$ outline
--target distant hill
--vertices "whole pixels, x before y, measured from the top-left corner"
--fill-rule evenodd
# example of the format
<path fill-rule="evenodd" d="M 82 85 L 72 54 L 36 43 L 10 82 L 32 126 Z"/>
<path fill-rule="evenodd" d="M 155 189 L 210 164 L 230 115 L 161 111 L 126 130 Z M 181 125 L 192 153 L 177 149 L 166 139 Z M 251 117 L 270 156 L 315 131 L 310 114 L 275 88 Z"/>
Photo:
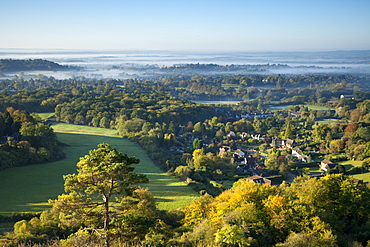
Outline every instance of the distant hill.
<path fill-rule="evenodd" d="M 43 70 L 51 71 L 54 70 L 65 70 L 70 68 L 71 67 L 61 65 L 57 63 L 51 61 L 40 59 L 16 60 L 18 59 L 0 59 L 0 72 L 5 72 L 22 71 Z"/>

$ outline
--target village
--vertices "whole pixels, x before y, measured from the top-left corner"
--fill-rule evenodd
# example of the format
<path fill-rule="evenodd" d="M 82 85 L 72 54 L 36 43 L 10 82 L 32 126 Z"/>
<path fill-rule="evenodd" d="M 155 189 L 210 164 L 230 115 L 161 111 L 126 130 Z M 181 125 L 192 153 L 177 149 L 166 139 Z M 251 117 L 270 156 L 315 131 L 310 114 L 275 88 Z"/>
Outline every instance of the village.
<path fill-rule="evenodd" d="M 187 165 L 190 169 L 187 182 L 191 185 L 193 182 L 197 184 L 204 183 L 204 179 L 199 179 L 199 174 L 203 177 L 207 177 L 211 181 L 215 181 L 216 187 L 227 188 L 233 184 L 226 180 L 234 181 L 243 178 L 258 183 L 274 185 L 279 185 L 283 182 L 291 183 L 295 177 L 302 175 L 313 177 L 321 177 L 327 174 L 340 173 L 347 174 L 345 167 L 337 163 L 335 157 L 328 157 L 328 152 L 330 145 L 326 144 L 327 148 L 323 146 L 323 142 L 318 142 L 314 128 L 320 129 L 323 125 L 316 123 L 310 131 L 303 128 L 308 120 L 301 117 L 303 113 L 299 111 L 278 113 L 261 109 L 260 113 L 241 114 L 234 117 L 230 117 L 227 123 L 223 123 L 214 119 L 195 124 L 192 129 L 184 126 L 176 138 L 176 144 L 169 149 L 171 153 L 180 153 L 188 158 L 186 163 L 179 166 Z M 204 164 L 201 169 L 194 167 L 194 156 L 190 159 L 192 152 L 197 149 L 201 149 L 204 157 Z M 268 128 L 268 122 L 274 122 L 275 126 L 270 126 L 270 130 L 279 126 L 280 131 L 271 134 Z M 290 127 L 293 131 L 289 139 L 287 133 Z M 319 116 L 324 114 L 311 111 L 311 115 L 315 114 Z M 364 182 L 360 179 L 353 179 L 360 184 Z M 351 169 L 350 174 L 355 174 L 355 169 Z M 348 96 L 342 96 L 339 98 L 353 98 Z M 338 136 L 344 136 L 342 131 Z M 331 125 L 325 125 L 328 129 Z"/>

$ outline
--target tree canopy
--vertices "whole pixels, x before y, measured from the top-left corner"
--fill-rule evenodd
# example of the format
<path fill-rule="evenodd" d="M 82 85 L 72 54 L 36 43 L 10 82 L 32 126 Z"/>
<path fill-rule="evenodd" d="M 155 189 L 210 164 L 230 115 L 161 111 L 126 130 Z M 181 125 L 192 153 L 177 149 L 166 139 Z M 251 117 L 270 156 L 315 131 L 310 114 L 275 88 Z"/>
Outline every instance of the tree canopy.
<path fill-rule="evenodd" d="M 133 173 L 134 167 L 131 166 L 139 163 L 139 159 L 127 156 L 127 154 L 123 154 L 110 146 L 109 144 L 103 143 L 98 145 L 98 148 L 90 151 L 89 154 L 81 158 L 77 165 L 78 169 L 76 174 L 71 174 L 64 176 L 65 182 L 64 188 L 67 193 L 62 195 L 54 202 L 54 206 L 58 207 L 63 211 L 71 216 L 84 219 L 85 226 L 98 230 L 103 230 L 102 233 L 105 237 L 106 246 L 109 246 L 109 237 L 112 233 L 110 227 L 113 220 L 117 219 L 117 209 L 121 205 L 118 203 L 126 196 L 131 196 L 133 191 L 137 188 L 133 185 L 149 182 L 145 175 Z"/>

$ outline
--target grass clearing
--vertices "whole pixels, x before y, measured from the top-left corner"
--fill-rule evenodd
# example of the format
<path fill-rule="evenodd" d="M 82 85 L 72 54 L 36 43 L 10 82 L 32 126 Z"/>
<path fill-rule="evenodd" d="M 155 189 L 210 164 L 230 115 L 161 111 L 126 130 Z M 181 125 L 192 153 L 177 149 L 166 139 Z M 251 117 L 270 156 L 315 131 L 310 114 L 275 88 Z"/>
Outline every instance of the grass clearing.
<path fill-rule="evenodd" d="M 308 107 L 309 110 L 319 110 L 324 111 L 334 109 L 329 107 L 324 106 L 310 105 L 306 105 L 304 106 Z"/>
<path fill-rule="evenodd" d="M 197 104 L 213 104 L 230 105 L 235 105 L 243 101 L 241 100 L 219 100 L 221 101 L 217 100 L 190 100 L 193 102 Z"/>
<path fill-rule="evenodd" d="M 355 167 L 359 167 L 361 166 L 363 161 L 355 160 L 357 161 L 348 160 L 350 161 L 343 161 L 338 163 L 342 165 L 343 165 L 347 172 L 350 168 Z M 351 177 L 362 180 L 365 182 L 366 182 L 370 183 L 370 172 L 366 172 L 366 173 L 351 175 L 349 176 Z"/>
<path fill-rule="evenodd" d="M 309 167 L 310 174 L 311 173 L 315 173 L 313 174 L 322 173 L 321 169 L 317 166 L 318 167 Z"/>
<path fill-rule="evenodd" d="M 198 197 L 197 193 L 185 185 L 177 179 L 165 173 L 155 166 L 144 151 L 136 144 L 117 136 L 115 130 L 106 129 L 84 126 L 79 126 L 67 124 L 57 123 L 53 127 L 60 141 L 68 145 L 63 148 L 64 152 L 67 154 L 67 158 L 60 161 L 8 169 L 0 172 L 0 187 L 3 188 L 0 192 L 0 214 L 6 214 L 28 212 L 39 212 L 50 207 L 47 204 L 48 199 L 56 199 L 57 196 L 63 193 L 63 185 L 64 181 L 62 177 L 64 175 L 76 172 L 76 164 L 79 160 L 79 158 L 87 154 L 89 150 L 97 148 L 97 144 L 104 142 L 108 143 L 118 150 L 131 156 L 135 156 L 141 160 L 140 164 L 135 166 L 135 172 L 147 175 L 150 182 L 141 186 L 148 187 L 156 198 L 160 209 L 176 209 L 185 207 L 193 200 Z"/>
<path fill-rule="evenodd" d="M 287 105 L 267 105 L 267 109 L 272 111 L 283 110 L 288 110 L 289 106 L 294 106 L 297 104 L 289 104 Z M 309 110 L 318 110 L 323 111 L 330 110 L 331 108 L 323 106 L 309 105 L 303 105 L 307 107 L 308 107 Z M 298 104 L 296 105 L 300 105 L 302 104 Z"/>
<path fill-rule="evenodd" d="M 45 120 L 55 115 L 55 113 L 53 112 L 49 113 L 33 113 L 36 114 L 38 116 L 43 120 Z"/>
<path fill-rule="evenodd" d="M 370 183 L 370 172 L 366 172 L 368 173 L 357 174 L 350 176 L 356 179 L 359 179 L 365 181 L 363 182 L 367 182 Z"/>
<path fill-rule="evenodd" d="M 339 119 L 326 119 L 324 120 L 316 121 L 316 123 L 321 124 L 330 124 L 339 123 L 342 121 Z"/>
<path fill-rule="evenodd" d="M 361 165 L 363 161 L 357 160 L 349 160 L 345 161 L 342 161 L 337 163 L 345 166 L 353 166 L 351 167 L 355 166 L 356 167 L 361 166 Z"/>
<path fill-rule="evenodd" d="M 267 106 L 266 108 L 271 111 L 286 110 L 288 110 L 289 105 L 283 105 L 277 106 L 271 105 L 267 105 Z"/>

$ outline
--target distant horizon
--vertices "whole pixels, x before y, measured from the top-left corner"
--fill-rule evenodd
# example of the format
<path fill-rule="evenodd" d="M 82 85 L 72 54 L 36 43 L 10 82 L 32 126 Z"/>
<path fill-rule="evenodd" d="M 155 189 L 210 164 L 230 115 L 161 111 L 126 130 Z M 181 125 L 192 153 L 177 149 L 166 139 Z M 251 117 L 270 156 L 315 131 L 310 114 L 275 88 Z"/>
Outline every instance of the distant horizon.
<path fill-rule="evenodd" d="M 290 53 L 290 52 L 294 53 L 305 52 L 309 53 L 320 52 L 353 52 L 370 51 L 370 47 L 369 49 L 312 49 L 290 50 L 233 50 L 223 49 L 225 50 L 219 49 L 143 49 L 119 49 L 97 48 L 86 49 L 78 48 L 20 48 L 4 47 L 0 47 L 0 53 L 2 50 L 29 51 L 56 51 L 79 52 L 196 52 L 203 53 L 201 52 L 208 53 L 233 53 L 237 52 L 250 53 Z"/>

